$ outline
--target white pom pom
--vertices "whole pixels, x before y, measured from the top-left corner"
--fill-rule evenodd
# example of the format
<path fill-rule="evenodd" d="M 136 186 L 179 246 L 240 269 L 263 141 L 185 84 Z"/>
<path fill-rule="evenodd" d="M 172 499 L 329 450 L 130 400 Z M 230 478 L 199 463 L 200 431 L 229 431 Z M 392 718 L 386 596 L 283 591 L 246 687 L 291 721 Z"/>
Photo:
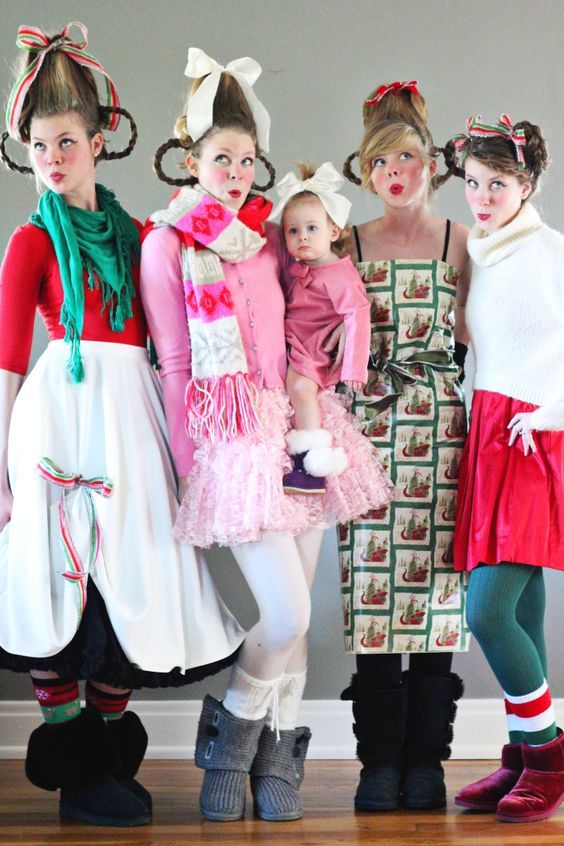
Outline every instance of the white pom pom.
<path fill-rule="evenodd" d="M 319 447 L 308 451 L 304 459 L 304 468 L 310 475 L 320 477 L 333 474 L 334 462 L 334 450 L 329 447 Z"/>
<path fill-rule="evenodd" d="M 333 471 L 326 475 L 338 476 L 345 470 L 348 465 L 348 459 L 346 453 L 342 447 L 337 447 L 333 449 L 333 454 L 334 462 Z"/>
<path fill-rule="evenodd" d="M 322 429 L 315 429 L 305 430 L 291 430 L 285 434 L 286 440 L 290 454 L 302 453 L 315 448 L 330 447 L 332 442 L 331 434 L 327 431 Z"/>

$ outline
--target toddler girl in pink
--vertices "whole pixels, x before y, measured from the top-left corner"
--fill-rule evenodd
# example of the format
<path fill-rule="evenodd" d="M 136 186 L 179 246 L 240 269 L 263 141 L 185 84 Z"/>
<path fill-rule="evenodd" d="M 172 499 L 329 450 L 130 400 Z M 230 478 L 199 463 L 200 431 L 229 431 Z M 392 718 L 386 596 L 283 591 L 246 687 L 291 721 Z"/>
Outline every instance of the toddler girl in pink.
<path fill-rule="evenodd" d="M 295 428 L 288 433 L 286 440 L 293 459 L 293 469 L 285 474 L 283 482 L 286 492 L 305 494 L 325 492 L 325 476 L 340 474 L 348 464 L 343 448 L 332 446 L 332 433 L 322 427 L 318 391 L 329 388 L 342 381 L 354 390 L 360 390 L 366 381 L 370 344 L 370 309 L 361 280 L 348 255 L 340 258 L 340 241 L 350 210 L 351 202 L 338 193 L 344 180 L 329 161 L 315 170 L 301 165 L 301 180 L 289 172 L 277 186 L 280 201 L 272 217 L 282 212 L 281 227 L 288 253 L 293 259 L 285 268 L 287 295 L 285 330 L 290 353 L 286 385 L 294 413 Z M 346 340 L 342 364 L 335 365 L 325 348 L 330 334 L 344 322 Z"/>

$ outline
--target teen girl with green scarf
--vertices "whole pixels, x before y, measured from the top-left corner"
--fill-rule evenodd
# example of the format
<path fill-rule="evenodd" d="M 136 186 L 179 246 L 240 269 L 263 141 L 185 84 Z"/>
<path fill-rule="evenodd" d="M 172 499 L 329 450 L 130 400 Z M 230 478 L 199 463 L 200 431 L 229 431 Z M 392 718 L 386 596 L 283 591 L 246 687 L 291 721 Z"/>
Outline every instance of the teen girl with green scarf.
<path fill-rule="evenodd" d="M 0 155 L 11 170 L 34 173 L 43 190 L 37 211 L 10 238 L 0 276 L 0 667 L 30 673 L 45 722 L 31 735 L 25 769 L 32 783 L 50 790 L 61 788 L 60 813 L 93 824 L 131 826 L 150 821 L 152 797 L 134 778 L 145 751 L 148 736 L 135 713 L 125 711 L 133 687 L 179 685 L 201 678 L 229 664 L 244 635 L 218 597 L 204 563 L 191 546 L 180 547 L 171 537 L 177 509 L 176 482 L 170 459 L 161 400 L 146 350 L 146 325 L 138 293 L 139 229 L 109 190 L 95 182 L 95 160 L 129 155 L 135 143 L 135 126 L 104 69 L 86 50 L 86 30 L 80 23 L 82 41 L 69 37 L 70 25 L 52 39 L 34 27 L 20 27 L 17 44 L 27 55 L 10 97 Z M 107 153 L 102 129 L 115 129 L 122 114 L 132 122 L 132 139 L 123 153 Z M 36 308 L 44 322 L 51 342 L 26 380 Z M 9 135 L 28 147 L 32 168 L 16 165 L 5 150 Z M 107 81 L 108 106 L 101 106 L 92 70 L 100 72 Z M 81 710 L 78 679 L 86 679 L 86 709 Z"/>

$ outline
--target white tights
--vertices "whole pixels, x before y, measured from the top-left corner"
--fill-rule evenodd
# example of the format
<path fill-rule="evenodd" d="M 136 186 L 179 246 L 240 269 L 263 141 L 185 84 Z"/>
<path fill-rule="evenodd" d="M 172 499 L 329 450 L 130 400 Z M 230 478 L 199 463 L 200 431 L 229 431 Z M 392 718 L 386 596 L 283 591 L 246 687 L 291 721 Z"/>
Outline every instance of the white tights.
<path fill-rule="evenodd" d="M 307 661 L 307 633 L 311 613 L 310 591 L 318 561 L 323 532 L 319 529 L 311 529 L 297 537 L 281 532 L 265 532 L 259 542 L 244 544 L 231 549 L 257 603 L 259 611 L 259 620 L 248 633 L 237 662 L 234 666 L 224 702 L 225 708 L 237 716 L 249 719 L 259 719 L 270 710 L 273 722 L 282 729 L 294 727 L 298 708 L 305 683 L 305 673 Z"/>

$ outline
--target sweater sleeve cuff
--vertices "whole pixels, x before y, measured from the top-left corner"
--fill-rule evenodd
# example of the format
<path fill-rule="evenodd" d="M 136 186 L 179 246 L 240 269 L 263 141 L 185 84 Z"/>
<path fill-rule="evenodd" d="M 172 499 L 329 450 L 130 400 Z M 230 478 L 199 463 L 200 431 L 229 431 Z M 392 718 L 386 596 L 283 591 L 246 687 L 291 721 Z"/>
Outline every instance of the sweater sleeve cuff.
<path fill-rule="evenodd" d="M 549 405 L 542 406 L 536 410 L 531 414 L 530 423 L 532 428 L 539 431 L 548 430 L 556 431 L 559 430 L 564 430 L 564 399 Z"/>

